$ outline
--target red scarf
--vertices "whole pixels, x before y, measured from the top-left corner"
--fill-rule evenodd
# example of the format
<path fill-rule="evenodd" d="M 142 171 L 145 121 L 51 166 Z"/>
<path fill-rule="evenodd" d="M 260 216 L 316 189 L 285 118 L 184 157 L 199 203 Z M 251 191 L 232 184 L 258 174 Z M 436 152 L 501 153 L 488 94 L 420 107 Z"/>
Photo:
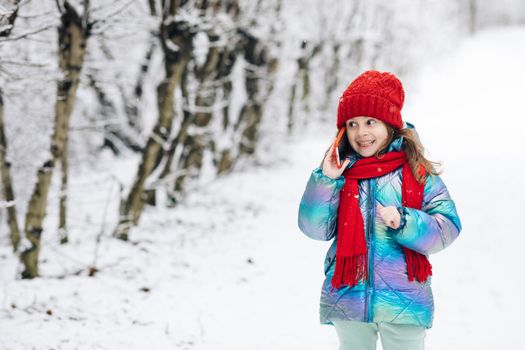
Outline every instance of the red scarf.
<path fill-rule="evenodd" d="M 404 152 L 389 152 L 379 159 L 375 157 L 363 158 L 357 161 L 350 169 L 346 169 L 343 174 L 346 180 L 340 192 L 340 200 L 338 212 L 338 234 L 336 252 L 336 263 L 334 275 L 332 279 L 332 286 L 336 288 L 346 285 L 353 287 L 362 279 L 366 281 L 369 277 L 367 263 L 367 247 L 363 220 L 359 205 L 359 195 L 358 180 L 379 177 L 389 173 L 402 166 L 402 206 L 421 209 L 425 183 L 419 184 L 413 174 Z M 405 256 L 409 281 L 416 279 L 420 282 L 425 282 L 432 273 L 430 264 L 426 256 L 411 250 L 403 246 Z"/>

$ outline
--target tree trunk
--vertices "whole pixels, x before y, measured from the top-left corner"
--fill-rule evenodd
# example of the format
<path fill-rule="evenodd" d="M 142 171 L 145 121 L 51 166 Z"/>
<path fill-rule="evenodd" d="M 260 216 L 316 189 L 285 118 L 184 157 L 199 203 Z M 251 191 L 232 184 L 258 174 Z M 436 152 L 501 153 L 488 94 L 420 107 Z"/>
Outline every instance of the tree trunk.
<path fill-rule="evenodd" d="M 142 125 L 140 118 L 139 104 L 142 98 L 144 82 L 148 73 L 148 71 L 151 67 L 151 61 L 156 47 L 156 43 L 153 39 L 149 44 L 149 47 L 146 53 L 142 63 L 140 67 L 139 75 L 135 84 L 134 91 L 134 95 L 131 99 L 126 98 L 123 87 L 120 88 L 122 97 L 126 102 L 125 108 L 129 126 L 135 131 L 140 132 Z"/>
<path fill-rule="evenodd" d="M 223 97 L 222 118 L 222 129 L 224 134 L 227 135 L 231 125 L 230 120 L 230 109 L 231 95 L 233 88 L 233 84 L 231 78 L 232 72 L 238 56 L 237 48 L 234 45 L 233 47 L 229 47 L 222 53 L 219 65 L 219 75 L 218 80 L 223 81 L 222 86 Z M 233 165 L 232 152 L 231 147 L 219 146 L 217 148 L 216 162 L 217 164 L 217 174 L 222 174 L 230 170 Z"/>
<path fill-rule="evenodd" d="M 170 135 L 174 116 L 174 92 L 180 85 L 182 75 L 190 58 L 192 46 L 192 40 L 193 34 L 189 23 L 174 19 L 176 11 L 180 5 L 176 0 L 172 0 L 162 8 L 167 9 L 163 14 L 163 18 L 160 28 L 161 43 L 165 58 L 165 79 L 158 85 L 157 92 L 159 118 L 147 142 L 135 180 L 128 196 L 121 209 L 121 216 L 114 234 L 118 239 L 128 240 L 130 226 L 138 224 L 144 205 L 144 189 L 145 181 L 159 163 L 159 159 L 162 155 L 161 151 L 165 145 Z"/>
<path fill-rule="evenodd" d="M 287 129 L 288 134 L 292 134 L 294 127 L 298 125 L 301 120 L 303 126 L 307 126 L 308 117 L 310 110 L 310 92 L 311 88 L 310 81 L 310 67 L 309 69 L 310 61 L 322 50 L 322 44 L 317 44 L 311 51 L 309 48 L 308 42 L 304 41 L 301 44 L 300 55 L 297 61 L 297 75 L 291 88 L 289 103 Z M 298 104 L 302 107 L 301 114 L 299 114 L 294 110 Z M 296 99 L 300 92 L 300 103 L 298 103 Z M 303 115 L 300 121 L 295 119 L 298 119 L 296 116 Z"/>
<path fill-rule="evenodd" d="M 469 3 L 469 24 L 470 34 L 474 34 L 477 29 L 477 7 L 476 0 L 470 0 Z"/>
<path fill-rule="evenodd" d="M 322 105 L 322 110 L 329 110 L 329 104 L 332 103 L 332 96 L 338 86 L 339 82 L 339 73 L 341 65 L 339 54 L 340 56 L 340 52 L 341 44 L 337 42 L 332 45 L 333 58 L 330 64 L 326 75 L 327 81 L 325 98 Z M 323 117 L 322 120 L 326 120 Z"/>
<path fill-rule="evenodd" d="M 214 152 L 213 159 L 218 176 L 230 170 L 233 165 L 232 149 L 231 144 L 233 142 L 234 126 L 231 122 L 232 118 L 230 112 L 230 108 L 232 97 L 233 84 L 232 79 L 232 73 L 239 54 L 240 54 L 243 48 L 239 45 L 240 37 L 238 31 L 225 31 L 223 39 L 227 45 L 219 52 L 217 67 L 217 75 L 215 78 L 218 88 L 222 93 L 222 104 L 221 108 L 222 122 L 222 137 L 228 141 L 224 142 L 216 142 L 214 145 Z M 225 14 L 231 18 L 232 23 L 241 23 L 240 19 L 241 13 L 239 4 L 237 0 L 230 0 L 222 3 Z"/>
<path fill-rule="evenodd" d="M 191 119 L 194 115 L 186 108 L 182 108 L 183 118 L 178 130 L 177 135 L 171 142 L 170 147 L 165 151 L 166 162 L 164 163 L 164 167 L 159 177 L 159 179 L 165 180 L 172 172 L 172 163 L 177 162 L 176 157 L 177 147 L 183 143 L 185 139 L 187 129 L 191 123 Z M 182 97 L 181 104 L 188 106 L 190 103 L 188 91 L 187 87 L 188 83 L 188 74 L 190 69 L 187 68 L 183 73 L 180 86 Z"/>
<path fill-rule="evenodd" d="M 189 77 L 186 76 L 182 85 L 182 94 L 187 106 L 196 105 L 195 110 L 183 109 L 184 119 L 180 126 L 178 134 L 170 147 L 168 159 L 161 177 L 166 179 L 170 173 L 175 175 L 174 185 L 168 191 L 168 197 L 171 205 L 176 205 L 181 198 L 188 175 L 195 177 L 199 176 L 204 152 L 211 151 L 214 165 L 217 169 L 217 173 L 229 165 L 229 158 L 216 154 L 217 142 L 211 138 L 213 134 L 218 135 L 217 131 L 212 129 L 211 122 L 214 112 L 222 112 L 223 120 L 223 133 L 220 137 L 225 137 L 229 119 L 228 110 L 230 96 L 232 85 L 230 76 L 236 56 L 234 52 L 235 48 L 229 46 L 235 46 L 235 34 L 224 33 L 224 38 L 217 35 L 217 27 L 211 27 L 207 32 L 210 45 L 204 64 L 200 67 L 195 65 L 194 74 L 198 85 L 196 91 L 195 104 L 191 103 L 191 97 L 188 93 L 187 88 Z M 221 7 L 219 2 L 209 8 L 207 3 L 201 2 L 200 6 L 203 14 L 220 11 Z M 239 14 L 235 3 L 232 7 L 225 6 L 221 9 L 228 15 L 235 17 Z M 216 110 L 217 96 L 219 96 L 222 88 L 222 106 Z M 218 46 L 222 42 L 226 42 L 225 46 Z M 218 32 L 224 32 L 219 28 Z"/>
<path fill-rule="evenodd" d="M 68 172 L 68 141 L 66 138 L 63 152 L 60 159 L 61 167 L 61 178 L 59 210 L 59 225 L 58 229 L 60 241 L 61 244 L 64 244 L 68 242 L 67 224 L 67 202 Z"/>
<path fill-rule="evenodd" d="M 21 258 L 25 268 L 22 274 L 22 278 L 33 278 L 38 276 L 38 259 L 43 222 L 45 217 L 48 193 L 54 169 L 56 163 L 61 161 L 66 148 L 70 116 L 74 106 L 75 98 L 85 54 L 86 47 L 89 34 L 89 25 L 75 10 L 69 3 L 65 0 L 61 20 L 61 25 L 58 29 L 59 67 L 63 74 L 64 78 L 58 82 L 55 109 L 55 123 L 50 147 L 51 159 L 47 160 L 38 170 L 37 182 L 29 202 L 25 220 L 25 232 L 27 239 L 31 242 L 31 246 L 22 253 Z"/>
<path fill-rule="evenodd" d="M 295 122 L 294 113 L 296 97 L 297 82 L 296 78 L 293 84 L 292 84 L 289 101 L 288 112 L 287 131 L 288 135 L 291 135 L 293 131 Z"/>
<path fill-rule="evenodd" d="M 196 110 L 190 112 L 193 116 L 189 118 L 190 126 L 184 125 L 184 136 L 182 155 L 177 167 L 176 172 L 177 176 L 175 182 L 174 192 L 170 195 L 172 204 L 176 204 L 182 195 L 188 176 L 194 178 L 199 176 L 203 163 L 203 157 L 206 150 L 214 151 L 214 142 L 212 138 L 213 131 L 210 127 L 213 116 L 213 107 L 216 101 L 217 93 L 217 79 L 219 75 L 218 66 L 221 51 L 224 50 L 224 46 L 219 47 L 220 37 L 211 30 L 208 34 L 210 45 L 205 62 L 202 67 L 196 69 L 196 75 L 198 83 L 196 94 L 195 106 Z"/>
<path fill-rule="evenodd" d="M 245 83 L 247 95 L 247 101 L 242 108 L 237 122 L 234 129 L 239 136 L 239 141 L 238 145 L 233 145 L 238 147 L 238 151 L 236 155 L 236 159 L 244 155 L 249 155 L 255 152 L 257 142 L 259 125 L 262 118 L 263 106 L 272 89 L 273 85 L 265 86 L 261 84 L 265 81 L 271 81 L 271 75 L 277 67 L 277 60 L 269 58 L 268 48 L 263 45 L 260 40 L 247 32 L 243 32 L 244 39 L 245 43 L 244 48 L 244 57 L 250 66 L 246 69 L 245 78 Z"/>
<path fill-rule="evenodd" d="M 20 232 L 18 224 L 12 180 L 10 170 L 10 163 L 7 159 L 7 140 L 5 135 L 4 126 L 3 113 L 4 107 L 3 102 L 2 91 L 0 88 L 0 171 L 2 184 L 2 188 L 4 193 L 4 197 L 7 203 L 7 217 L 10 230 L 10 238 L 14 252 L 18 249 L 20 238 Z"/>
<path fill-rule="evenodd" d="M 37 182 L 29 203 L 26 215 L 25 234 L 32 246 L 22 252 L 21 257 L 25 269 L 22 273 L 22 278 L 33 278 L 38 276 L 38 259 L 40 248 L 41 235 L 43 230 L 42 223 L 44 218 L 48 192 L 51 181 L 54 165 L 52 160 L 45 162 L 39 169 L 37 176 Z"/>

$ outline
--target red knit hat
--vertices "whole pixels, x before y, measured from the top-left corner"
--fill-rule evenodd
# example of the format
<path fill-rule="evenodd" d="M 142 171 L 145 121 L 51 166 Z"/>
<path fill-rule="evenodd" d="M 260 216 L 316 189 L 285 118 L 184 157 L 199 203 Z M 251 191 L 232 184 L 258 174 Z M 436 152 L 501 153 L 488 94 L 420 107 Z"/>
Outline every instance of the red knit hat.
<path fill-rule="evenodd" d="M 344 92 L 339 101 L 337 121 L 337 129 L 343 127 L 348 119 L 358 116 L 367 116 L 376 118 L 400 130 L 403 125 L 401 114 L 401 110 L 404 102 L 404 91 L 401 81 L 394 74 L 387 72 L 381 72 L 374 70 L 368 70 L 363 73 L 353 80 Z"/>

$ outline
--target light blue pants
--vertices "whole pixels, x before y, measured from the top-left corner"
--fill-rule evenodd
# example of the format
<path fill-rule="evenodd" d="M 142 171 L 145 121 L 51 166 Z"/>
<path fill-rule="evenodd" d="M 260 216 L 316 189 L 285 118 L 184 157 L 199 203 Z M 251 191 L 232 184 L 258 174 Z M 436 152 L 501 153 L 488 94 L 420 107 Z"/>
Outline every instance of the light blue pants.
<path fill-rule="evenodd" d="M 383 350 L 424 350 L 424 339 L 426 335 L 426 329 L 420 326 L 386 323 L 369 323 L 353 321 L 334 320 L 333 322 L 339 339 L 340 345 L 339 350 L 375 350 L 378 336 L 379 333 Z"/>

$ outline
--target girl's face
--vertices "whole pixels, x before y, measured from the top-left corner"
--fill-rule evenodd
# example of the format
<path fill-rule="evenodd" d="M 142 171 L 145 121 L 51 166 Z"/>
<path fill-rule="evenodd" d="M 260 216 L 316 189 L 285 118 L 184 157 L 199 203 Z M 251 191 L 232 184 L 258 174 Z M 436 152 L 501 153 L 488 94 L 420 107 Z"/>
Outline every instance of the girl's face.
<path fill-rule="evenodd" d="M 347 137 L 352 148 L 363 157 L 369 157 L 374 155 L 380 149 L 385 146 L 388 140 L 388 131 L 385 123 L 372 117 L 358 116 L 360 117 L 354 117 L 346 121 L 346 131 Z"/>

